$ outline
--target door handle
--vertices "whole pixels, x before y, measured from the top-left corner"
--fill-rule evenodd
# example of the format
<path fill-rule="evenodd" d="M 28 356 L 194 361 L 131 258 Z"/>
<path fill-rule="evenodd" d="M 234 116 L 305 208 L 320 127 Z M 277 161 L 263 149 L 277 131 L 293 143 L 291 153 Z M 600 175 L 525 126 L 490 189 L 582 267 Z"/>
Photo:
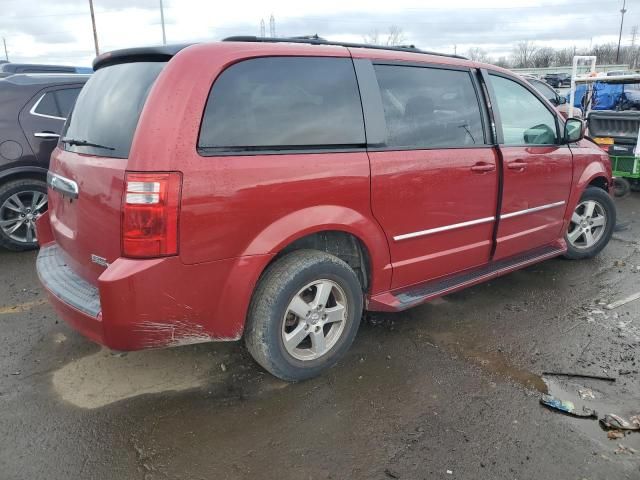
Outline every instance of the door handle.
<path fill-rule="evenodd" d="M 43 131 L 45 132 L 38 132 L 34 133 L 34 137 L 48 139 L 56 139 L 60 137 L 60 135 L 53 132 Z"/>
<path fill-rule="evenodd" d="M 523 171 L 526 169 L 527 165 L 526 161 L 520 160 L 516 160 L 507 164 L 507 168 L 513 170 Z"/>
<path fill-rule="evenodd" d="M 494 164 L 490 164 L 481 162 L 476 164 L 471 167 L 471 171 L 478 173 L 484 173 L 488 172 L 493 171 L 497 168 Z"/>

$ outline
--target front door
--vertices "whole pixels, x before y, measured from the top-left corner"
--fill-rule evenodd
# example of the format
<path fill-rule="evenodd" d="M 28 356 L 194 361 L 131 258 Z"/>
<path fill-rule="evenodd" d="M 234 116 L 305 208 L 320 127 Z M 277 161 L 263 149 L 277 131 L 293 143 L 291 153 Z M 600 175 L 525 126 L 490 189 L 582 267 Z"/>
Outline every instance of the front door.
<path fill-rule="evenodd" d="M 571 150 L 559 141 L 559 124 L 556 112 L 535 94 L 533 88 L 505 76 L 488 74 L 494 100 L 493 107 L 497 122 L 498 138 L 503 158 L 503 194 L 494 261 L 553 243 L 562 237 L 563 220 L 571 187 L 573 170 Z"/>
<path fill-rule="evenodd" d="M 419 283 L 487 263 L 490 257 L 497 204 L 498 186 L 497 157 L 495 149 L 489 144 L 478 93 L 470 70 L 442 67 L 388 64 L 375 64 L 374 68 L 381 95 L 387 133 L 386 145 L 369 151 L 372 188 L 372 211 L 388 236 L 393 269 L 392 289 Z"/>

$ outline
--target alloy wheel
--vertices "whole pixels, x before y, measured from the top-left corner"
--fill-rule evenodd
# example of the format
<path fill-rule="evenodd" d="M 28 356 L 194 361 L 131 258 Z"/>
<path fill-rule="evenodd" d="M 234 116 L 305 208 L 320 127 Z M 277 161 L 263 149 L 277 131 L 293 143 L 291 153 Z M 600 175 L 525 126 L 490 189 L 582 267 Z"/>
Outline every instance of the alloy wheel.
<path fill-rule="evenodd" d="M 345 291 L 335 282 L 324 278 L 313 282 L 302 288 L 291 300 L 285 313 L 282 325 L 282 341 L 287 352 L 293 357 L 298 360 L 306 361 L 318 359 L 328 353 L 336 344 L 344 331 L 349 308 Z"/>
<path fill-rule="evenodd" d="M 599 202 L 592 200 L 585 200 L 577 206 L 572 216 L 567 236 L 567 240 L 577 249 L 588 249 L 595 245 L 600 239 L 604 233 L 607 225 L 607 219 L 605 209 Z"/>
<path fill-rule="evenodd" d="M 37 241 L 35 229 L 35 222 L 38 217 L 46 211 L 48 198 L 46 194 L 39 191 L 31 190 L 27 191 L 18 192 L 8 197 L 0 206 L 0 228 L 5 235 L 14 241 L 26 244 L 32 244 Z"/>

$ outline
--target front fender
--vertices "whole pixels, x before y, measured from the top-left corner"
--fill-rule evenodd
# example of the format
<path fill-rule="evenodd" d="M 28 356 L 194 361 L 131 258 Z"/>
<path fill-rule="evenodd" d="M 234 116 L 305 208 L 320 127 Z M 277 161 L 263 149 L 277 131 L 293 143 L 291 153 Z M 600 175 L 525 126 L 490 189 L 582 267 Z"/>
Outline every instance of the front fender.
<path fill-rule="evenodd" d="M 598 161 L 596 162 L 590 162 L 583 170 L 574 185 L 568 203 L 565 215 L 565 227 L 568 227 L 570 219 L 585 189 L 597 178 L 605 178 L 609 186 L 611 183 L 611 172 L 602 162 Z"/>
<path fill-rule="evenodd" d="M 259 233 L 248 246 L 242 255 L 276 254 L 295 241 L 308 235 L 323 231 L 341 231 L 354 235 L 365 245 L 371 259 L 371 294 L 386 290 L 390 287 L 391 277 L 391 270 L 389 248 L 385 234 L 375 220 L 366 216 L 355 210 L 345 207 L 333 205 L 319 205 L 292 212 L 270 224 Z"/>

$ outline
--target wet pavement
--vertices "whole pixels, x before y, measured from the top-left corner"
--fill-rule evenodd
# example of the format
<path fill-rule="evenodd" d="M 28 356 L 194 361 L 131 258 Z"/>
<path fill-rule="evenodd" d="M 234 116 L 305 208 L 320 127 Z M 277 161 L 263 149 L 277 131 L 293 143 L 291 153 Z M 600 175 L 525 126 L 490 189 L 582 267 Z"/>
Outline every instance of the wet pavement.
<path fill-rule="evenodd" d="M 539 405 L 542 392 L 595 409 L 600 416 L 611 412 L 627 418 L 640 412 L 640 299 L 609 311 L 605 306 L 640 290 L 640 193 L 618 201 L 619 222 L 626 225 L 597 259 L 578 262 L 554 259 L 400 314 L 375 314 L 363 323 L 355 343 L 345 359 L 320 378 L 299 384 L 287 384 L 267 375 L 255 364 L 240 343 L 194 345 L 171 349 L 120 354 L 99 348 L 68 328 L 46 304 L 34 270 L 35 253 L 0 253 L 0 479 L 247 479 L 266 478 L 289 479 L 636 479 L 640 478 L 640 431 L 611 441 L 595 420 L 572 418 Z M 582 373 L 615 378 L 616 382 L 546 375 L 542 372 Z"/>

